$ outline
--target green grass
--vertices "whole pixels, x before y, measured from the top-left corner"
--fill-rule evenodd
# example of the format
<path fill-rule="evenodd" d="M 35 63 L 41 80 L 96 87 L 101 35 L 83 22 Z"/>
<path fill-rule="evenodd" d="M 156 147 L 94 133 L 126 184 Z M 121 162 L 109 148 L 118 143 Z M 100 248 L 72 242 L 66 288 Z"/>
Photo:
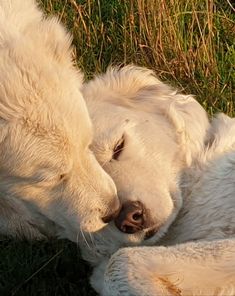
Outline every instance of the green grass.
<path fill-rule="evenodd" d="M 235 14 L 228 1 L 200 0 L 76 0 L 42 0 L 41 4 L 47 14 L 57 14 L 61 20 L 74 35 L 75 56 L 78 66 L 84 71 L 86 78 L 90 78 L 95 74 L 105 70 L 109 64 L 122 64 L 133 63 L 154 69 L 160 78 L 176 86 L 187 93 L 193 93 L 211 115 L 221 111 L 231 115 L 235 115 L 235 100 L 234 96 L 235 76 Z M 74 295 L 95 295 L 88 283 L 88 276 L 91 270 L 81 259 L 76 245 L 65 241 L 41 242 L 19 242 L 12 240 L 2 240 L 0 244 L 0 296 L 11 295 L 21 296 Z"/>

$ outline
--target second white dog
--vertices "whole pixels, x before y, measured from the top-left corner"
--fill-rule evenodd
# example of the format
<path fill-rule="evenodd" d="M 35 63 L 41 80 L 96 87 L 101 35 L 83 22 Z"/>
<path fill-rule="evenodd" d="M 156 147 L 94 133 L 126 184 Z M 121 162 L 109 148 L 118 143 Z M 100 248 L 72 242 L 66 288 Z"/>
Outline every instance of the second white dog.
<path fill-rule="evenodd" d="M 235 202 L 235 121 L 223 115 L 214 120 L 210 127 L 205 111 L 192 97 L 179 94 L 158 80 L 150 70 L 129 66 L 122 69 L 114 69 L 88 83 L 83 90 L 95 128 L 95 138 L 92 147 L 99 161 L 115 181 L 123 206 L 122 210 L 114 225 L 110 225 L 95 235 L 90 249 L 84 248 L 84 257 L 99 266 L 94 273 L 91 284 L 103 295 L 217 295 L 234 295 L 235 291 Z M 174 245 L 170 247 L 142 247 L 121 249 L 107 262 L 111 254 L 124 245 L 155 244 Z"/>

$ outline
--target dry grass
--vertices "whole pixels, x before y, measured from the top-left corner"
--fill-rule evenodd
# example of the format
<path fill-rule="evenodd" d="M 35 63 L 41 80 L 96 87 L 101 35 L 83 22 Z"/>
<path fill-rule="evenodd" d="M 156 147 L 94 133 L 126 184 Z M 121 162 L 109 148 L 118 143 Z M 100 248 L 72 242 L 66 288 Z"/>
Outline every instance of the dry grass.
<path fill-rule="evenodd" d="M 123 64 L 132 63 L 153 68 L 161 78 L 182 89 L 186 92 L 195 94 L 200 102 L 205 106 L 210 114 L 221 111 L 234 116 L 235 102 L 234 94 L 235 76 L 234 68 L 235 62 L 235 14 L 230 2 L 223 0 L 128 0 L 40 0 L 47 14 L 56 14 L 74 35 L 75 54 L 78 66 L 83 70 L 88 79 L 96 73 L 103 71 L 111 64 Z M 34 243 L 7 241 L 2 241 L 0 248 L 0 295 L 32 296 L 79 295 L 95 295 L 88 285 L 89 268 L 81 260 L 76 246 L 66 242 Z"/>
<path fill-rule="evenodd" d="M 109 64 L 119 64 L 134 63 L 153 68 L 162 79 L 167 80 L 188 92 L 195 94 L 200 102 L 212 113 L 222 111 L 232 115 L 234 108 L 234 101 L 232 92 L 235 82 L 234 66 L 235 62 L 235 14 L 230 7 L 229 2 L 209 0 L 205 1 L 199 0 L 132 0 L 128 1 L 120 0 L 95 0 L 81 1 L 69 0 L 65 1 L 57 0 L 43 0 L 44 5 L 48 13 L 56 13 L 74 34 L 74 42 L 78 64 L 89 77 L 98 72 L 104 71 Z"/>

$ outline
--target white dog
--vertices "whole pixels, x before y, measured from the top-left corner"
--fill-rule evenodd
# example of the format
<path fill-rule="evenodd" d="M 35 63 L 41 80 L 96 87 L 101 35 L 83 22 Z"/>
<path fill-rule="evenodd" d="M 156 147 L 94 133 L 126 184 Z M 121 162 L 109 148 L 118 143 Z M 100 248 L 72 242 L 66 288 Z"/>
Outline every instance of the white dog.
<path fill-rule="evenodd" d="M 179 94 L 158 80 L 150 70 L 129 66 L 122 69 L 113 69 L 89 82 L 84 87 L 83 91 L 95 128 L 95 136 L 92 148 L 101 164 L 114 180 L 123 206 L 119 215 L 115 220 L 116 227 L 113 223 L 94 235 L 89 248 L 84 249 L 84 257 L 95 265 L 101 264 L 95 271 L 92 278 L 92 284 L 100 294 L 109 296 L 120 295 L 150 296 L 161 295 L 235 295 L 235 239 L 235 196 L 235 120 L 222 115 L 215 119 L 210 127 L 205 111 L 192 97 Z M 174 245 L 169 247 L 132 247 L 119 250 L 109 260 L 109 256 L 120 247 L 138 244 L 153 245 L 151 244 Z"/>
<path fill-rule="evenodd" d="M 82 83 L 82 75 L 75 70 L 71 57 L 71 38 L 55 18 L 45 19 L 33 0 L 0 0 L 0 126 L 1 130 L 0 143 L 0 186 L 1 190 L 0 205 L 0 233 L 15 236 L 24 236 L 28 238 L 40 238 L 51 235 L 77 241 L 80 230 L 93 232 L 101 229 L 119 206 L 114 183 L 99 165 L 89 148 L 92 138 L 92 129 L 86 106 L 80 90 Z"/>

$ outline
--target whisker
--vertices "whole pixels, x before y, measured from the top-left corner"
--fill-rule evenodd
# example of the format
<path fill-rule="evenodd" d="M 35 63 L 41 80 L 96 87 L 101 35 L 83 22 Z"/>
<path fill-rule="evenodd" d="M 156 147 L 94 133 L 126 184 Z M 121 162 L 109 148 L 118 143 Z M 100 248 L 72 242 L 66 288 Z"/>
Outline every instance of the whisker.
<path fill-rule="evenodd" d="M 91 243 L 94 247 L 95 248 L 96 248 L 96 244 L 94 240 L 94 238 L 92 234 L 93 233 L 88 232 L 90 233 L 88 233 L 90 238 Z"/>
<path fill-rule="evenodd" d="M 84 241 L 86 244 L 88 248 L 88 249 L 92 250 L 92 249 L 88 242 L 84 233 L 82 229 L 80 229 L 80 232 L 82 236 Z"/>

